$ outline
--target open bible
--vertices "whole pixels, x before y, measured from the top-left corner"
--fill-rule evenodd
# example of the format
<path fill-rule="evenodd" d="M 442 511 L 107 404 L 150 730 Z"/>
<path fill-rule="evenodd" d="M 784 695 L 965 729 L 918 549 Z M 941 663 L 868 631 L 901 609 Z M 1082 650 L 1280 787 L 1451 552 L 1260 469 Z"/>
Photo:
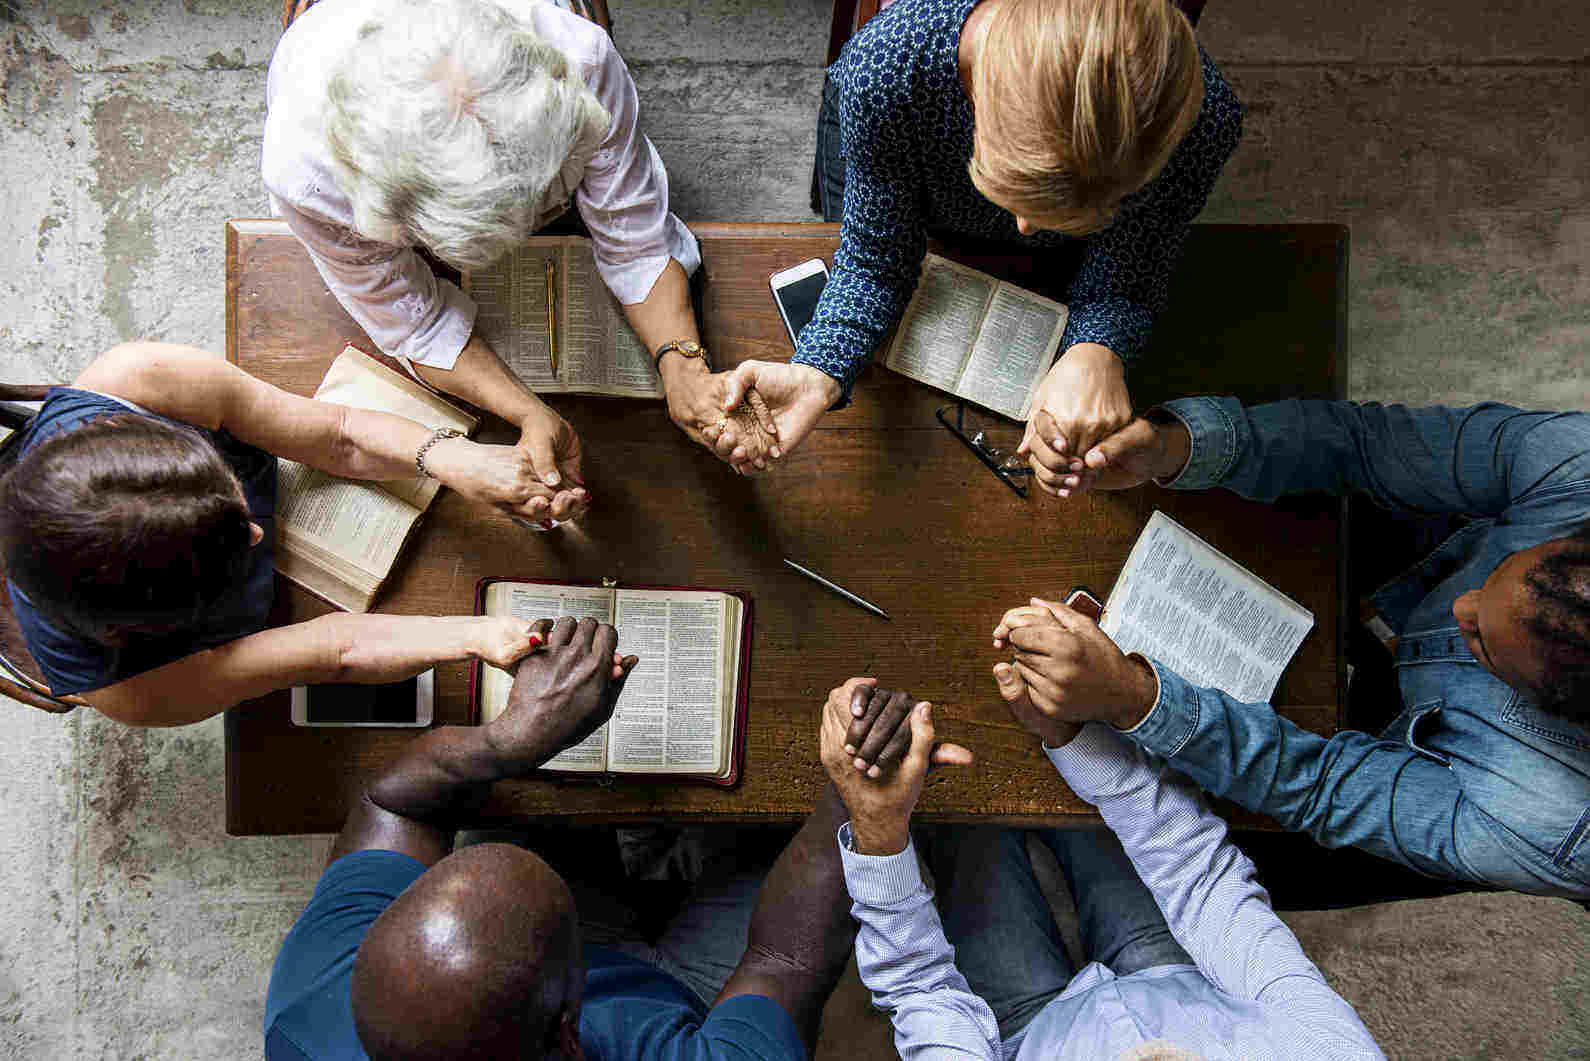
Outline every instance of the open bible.
<path fill-rule="evenodd" d="M 528 580 L 485 579 L 478 588 L 476 614 L 512 615 L 527 619 L 589 616 L 618 628 L 620 653 L 639 655 L 639 662 L 628 678 L 612 718 L 582 743 L 546 762 L 543 770 L 573 774 L 612 774 L 631 779 L 698 780 L 728 787 L 737 781 L 743 764 L 751 626 L 750 598 L 735 593 L 681 588 L 617 588 Z M 471 706 L 479 722 L 490 722 L 505 709 L 513 679 L 507 672 L 477 662 L 471 687 Z"/>
<path fill-rule="evenodd" d="M 918 285 L 884 358 L 885 367 L 1010 418 L 1024 421 L 1030 416 L 1034 393 L 1050 367 L 1067 320 L 1066 306 L 987 274 L 930 253 L 925 257 Z"/>
<path fill-rule="evenodd" d="M 1137 652 L 1160 661 L 1193 685 L 1217 688 L 1243 702 L 1268 702 L 1286 666 L 1314 624 L 1314 615 L 1157 509 L 1137 540 L 1108 598 L 1100 627 L 1124 653 Z"/>
<path fill-rule="evenodd" d="M 628 397 L 664 397 L 664 392 L 647 349 L 631 329 L 618 302 L 598 274 L 590 240 L 582 237 L 534 237 L 487 268 L 465 274 L 464 287 L 477 304 L 475 330 L 523 382 L 537 393 L 583 393 Z"/>
<path fill-rule="evenodd" d="M 422 477 L 386 482 L 350 481 L 284 458 L 278 462 L 276 568 L 282 575 L 337 607 L 354 612 L 367 611 L 409 537 L 441 485 L 435 478 Z M 314 396 L 327 402 L 400 415 L 434 429 L 447 427 L 470 434 L 479 421 L 350 345 L 335 359 Z"/>

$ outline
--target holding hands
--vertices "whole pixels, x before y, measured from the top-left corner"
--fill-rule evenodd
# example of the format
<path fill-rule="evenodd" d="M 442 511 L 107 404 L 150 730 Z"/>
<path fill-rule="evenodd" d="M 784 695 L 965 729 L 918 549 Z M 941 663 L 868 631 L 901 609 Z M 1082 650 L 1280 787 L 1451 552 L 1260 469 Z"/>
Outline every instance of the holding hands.
<path fill-rule="evenodd" d="M 670 417 L 689 437 L 745 475 L 764 470 L 781 455 L 777 426 L 761 394 L 738 385 L 735 372 L 712 373 L 700 359 L 664 358 L 661 367 Z"/>
<path fill-rule="evenodd" d="M 618 635 L 614 627 L 588 617 L 578 621 L 568 616 L 555 621 L 544 619 L 529 623 L 528 639 L 544 649 L 520 658 L 504 712 L 484 728 L 488 744 L 501 754 L 539 763 L 585 739 L 610 718 L 628 675 L 639 659 L 635 656 L 620 656 L 616 650 Z"/>
<path fill-rule="evenodd" d="M 730 373 L 730 395 L 736 405 L 745 396 L 759 396 L 769 413 L 772 426 L 771 434 L 777 443 L 770 453 L 775 459 L 786 455 L 801 443 L 822 416 L 840 396 L 841 388 L 837 380 L 818 369 L 806 365 L 751 360 L 742 363 Z M 758 471 L 764 470 L 765 465 L 756 465 Z"/>
<path fill-rule="evenodd" d="M 1078 726 L 1089 721 L 1105 721 L 1122 730 L 1136 726 L 1152 709 L 1158 697 L 1158 679 L 1151 666 L 1140 656 L 1126 656 L 1092 620 L 1063 604 L 1032 597 L 1030 605 L 1009 610 L 993 632 L 995 648 L 1011 647 L 1014 651 L 1012 662 L 995 665 L 993 676 L 1016 718 L 1053 748 L 1070 740 Z"/>
<path fill-rule="evenodd" d="M 1053 496 L 1068 497 L 1072 491 L 1086 485 L 1087 458 L 1097 445 L 1132 421 L 1131 401 L 1125 382 L 1125 368 L 1119 357 L 1107 347 L 1093 343 L 1077 343 L 1067 350 L 1054 364 L 1035 394 L 1034 411 L 1017 453 L 1028 457 L 1039 487 Z"/>
<path fill-rule="evenodd" d="M 539 522 L 575 520 L 587 511 L 592 496 L 582 483 L 580 439 L 566 420 L 542 402 L 536 410 L 522 421 L 521 438 L 515 446 L 482 444 L 462 437 L 444 439 L 430 446 L 424 456 L 425 467 L 435 477 L 464 496 L 515 517 Z"/>
<path fill-rule="evenodd" d="M 853 678 L 831 691 L 822 709 L 820 736 L 821 760 L 849 812 L 854 848 L 862 854 L 885 855 L 902 852 L 909 841 L 909 822 L 931 764 L 969 765 L 973 760 L 971 752 L 956 744 L 935 744 L 930 705 L 901 692 L 878 688 L 874 678 Z"/>

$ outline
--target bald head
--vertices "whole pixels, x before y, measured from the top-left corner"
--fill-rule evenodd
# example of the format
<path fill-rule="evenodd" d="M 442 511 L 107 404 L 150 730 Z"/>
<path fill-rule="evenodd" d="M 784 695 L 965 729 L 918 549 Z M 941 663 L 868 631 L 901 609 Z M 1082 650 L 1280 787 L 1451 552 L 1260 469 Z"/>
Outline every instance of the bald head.
<path fill-rule="evenodd" d="M 353 974 L 352 1005 L 359 1039 L 374 1061 L 486 1058 L 541 1058 L 555 1042 L 561 1015 L 577 1015 L 584 980 L 572 894 L 559 876 L 536 855 L 512 845 L 490 844 L 466 848 L 439 862 L 405 892 L 375 922 L 360 947 Z"/>

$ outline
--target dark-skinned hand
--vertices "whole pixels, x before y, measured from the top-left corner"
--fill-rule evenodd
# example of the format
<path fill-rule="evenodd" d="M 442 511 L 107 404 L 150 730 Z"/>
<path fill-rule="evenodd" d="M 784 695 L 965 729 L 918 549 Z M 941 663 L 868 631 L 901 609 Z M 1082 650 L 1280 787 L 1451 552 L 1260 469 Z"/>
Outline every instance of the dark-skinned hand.
<path fill-rule="evenodd" d="M 614 627 L 590 618 L 535 621 L 532 636 L 541 635 L 545 646 L 520 660 L 504 712 L 486 727 L 486 737 L 499 753 L 509 757 L 544 760 L 585 739 L 611 717 L 628 674 L 638 661 L 636 656 L 620 657 L 616 650 L 618 635 Z"/>
<path fill-rule="evenodd" d="M 1051 720 L 1078 724 L 1102 720 L 1124 730 L 1135 725 L 1153 708 L 1158 692 L 1158 680 L 1151 666 L 1141 656 L 1125 656 L 1094 621 L 1062 603 L 1032 597 L 1029 605 L 1009 610 L 994 631 L 995 646 L 1009 645 L 1015 652 L 1009 666 L 1021 681 L 1033 706 Z M 1002 694 L 1009 682 L 1000 681 Z"/>
<path fill-rule="evenodd" d="M 909 840 L 909 822 L 930 765 L 969 765 L 973 760 L 972 752 L 958 745 L 935 742 L 930 705 L 902 692 L 877 689 L 875 678 L 854 678 L 830 692 L 822 711 L 820 742 L 822 761 L 850 815 L 852 838 L 858 852 L 883 856 L 903 851 Z M 871 761 L 861 759 L 856 750 L 874 755 Z"/>

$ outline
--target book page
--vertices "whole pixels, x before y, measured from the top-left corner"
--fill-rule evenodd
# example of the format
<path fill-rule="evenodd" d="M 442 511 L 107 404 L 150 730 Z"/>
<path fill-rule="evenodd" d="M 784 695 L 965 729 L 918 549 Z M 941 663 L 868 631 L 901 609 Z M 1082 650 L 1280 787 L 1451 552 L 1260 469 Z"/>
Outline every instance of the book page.
<path fill-rule="evenodd" d="M 509 615 L 528 620 L 569 616 L 577 619 L 589 616 L 605 623 L 613 623 L 613 590 L 599 587 L 560 586 L 547 584 L 499 582 L 488 587 L 485 597 L 485 613 L 489 615 Z M 599 771 L 606 768 L 607 724 L 579 744 L 567 749 L 544 764 L 543 769 L 575 771 Z M 513 679 L 507 672 L 489 665 L 481 665 L 480 720 L 482 724 L 497 718 L 506 706 Z"/>
<path fill-rule="evenodd" d="M 344 480 L 293 461 L 278 460 L 277 508 L 278 544 L 291 550 L 295 538 L 307 539 L 379 581 L 386 576 L 421 510 L 373 484 Z"/>
<path fill-rule="evenodd" d="M 1030 396 L 1051 364 L 1066 323 L 1067 307 L 1010 284 L 1001 283 L 992 299 L 955 393 L 960 397 L 1016 420 L 1028 419 Z"/>
<path fill-rule="evenodd" d="M 1163 662 L 1192 685 L 1218 688 L 1242 702 L 1268 702 L 1284 669 L 1315 622 L 1312 614 L 1157 510 L 1139 537 L 1109 597 L 1101 628 L 1125 652 L 1139 652 Z"/>
<path fill-rule="evenodd" d="M 541 237 L 505 255 L 486 269 L 472 271 L 466 279 L 466 289 L 477 305 L 475 333 L 485 340 L 517 377 L 533 391 L 560 391 L 569 389 L 561 385 L 551 366 L 551 341 L 548 326 L 547 264 L 551 262 L 555 276 L 561 271 L 565 240 Z"/>
<path fill-rule="evenodd" d="M 417 422 L 430 429 L 451 428 L 467 434 L 472 433 L 478 423 L 477 419 L 438 397 L 416 382 L 397 373 L 350 345 L 335 359 L 314 396 L 318 400 L 362 409 L 391 413 Z M 381 482 L 382 488 L 419 509 L 427 507 L 440 487 L 439 480 L 416 475 L 409 479 Z"/>
<path fill-rule="evenodd" d="M 931 254 L 925 257 L 919 283 L 885 360 L 886 367 L 947 392 L 954 392 L 996 286 L 994 278 Z"/>
<path fill-rule="evenodd" d="M 564 291 L 566 350 L 561 353 L 567 363 L 562 375 L 570 388 L 629 396 L 663 397 L 664 392 L 646 347 L 631 329 L 620 304 L 599 275 L 590 240 L 572 240 L 567 252 Z"/>
<path fill-rule="evenodd" d="M 693 591 L 619 591 L 616 611 L 621 653 L 639 655 L 640 662 L 630 676 L 611 723 L 609 769 L 618 772 L 719 774 L 723 755 L 725 597 L 722 593 Z"/>

